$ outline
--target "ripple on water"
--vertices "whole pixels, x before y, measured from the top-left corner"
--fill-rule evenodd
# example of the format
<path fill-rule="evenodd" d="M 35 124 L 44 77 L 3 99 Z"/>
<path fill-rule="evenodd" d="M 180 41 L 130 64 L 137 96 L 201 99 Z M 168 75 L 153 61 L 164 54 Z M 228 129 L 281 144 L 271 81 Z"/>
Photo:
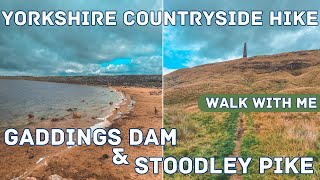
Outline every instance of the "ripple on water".
<path fill-rule="evenodd" d="M 113 109 L 114 103 L 111 106 L 110 102 L 115 102 L 119 102 L 122 98 L 121 94 L 109 88 L 88 86 L 69 84 L 56 83 L 32 81 L 20 80 L 0 80 L 0 127 L 14 127 L 28 124 L 35 121 L 57 117 L 62 117 L 69 114 L 68 109 L 72 108 L 90 117 L 106 117 Z M 34 115 L 34 118 L 29 119 L 28 116 L 30 114 Z"/>

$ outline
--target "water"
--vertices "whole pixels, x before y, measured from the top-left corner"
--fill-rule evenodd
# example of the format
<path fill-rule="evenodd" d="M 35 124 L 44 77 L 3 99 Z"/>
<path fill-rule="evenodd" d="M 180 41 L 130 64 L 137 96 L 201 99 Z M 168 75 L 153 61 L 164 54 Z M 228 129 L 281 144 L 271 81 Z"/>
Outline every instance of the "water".
<path fill-rule="evenodd" d="M 54 118 L 59 118 L 71 114 L 66 109 L 73 108 L 77 108 L 77 111 L 88 118 L 91 118 L 95 116 L 100 117 L 104 117 L 111 113 L 114 105 L 121 101 L 121 94 L 114 92 L 108 88 L 76 85 L 68 84 L 55 83 L 19 80 L 0 80 L 0 128 L 22 126 L 35 121 L 40 121 L 41 118 L 49 119 Z M 29 114 L 33 114 L 35 117 L 31 119 L 27 118 Z M 115 102 L 111 106 L 109 102 Z"/>

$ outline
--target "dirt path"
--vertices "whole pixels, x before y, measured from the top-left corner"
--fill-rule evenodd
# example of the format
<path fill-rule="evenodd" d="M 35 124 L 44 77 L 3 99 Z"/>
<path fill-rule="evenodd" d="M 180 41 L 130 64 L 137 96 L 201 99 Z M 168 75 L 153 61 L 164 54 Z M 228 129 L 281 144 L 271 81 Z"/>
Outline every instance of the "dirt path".
<path fill-rule="evenodd" d="M 237 128 L 237 138 L 235 142 L 235 148 L 232 156 L 234 157 L 238 157 L 241 156 L 241 142 L 244 130 L 244 123 L 243 116 L 244 115 L 240 114 L 238 119 Z M 242 180 L 242 176 L 238 174 L 234 175 L 233 175 L 229 178 L 232 180 Z M 237 161 L 236 166 L 236 168 L 238 173 L 242 171 L 241 166 Z"/>

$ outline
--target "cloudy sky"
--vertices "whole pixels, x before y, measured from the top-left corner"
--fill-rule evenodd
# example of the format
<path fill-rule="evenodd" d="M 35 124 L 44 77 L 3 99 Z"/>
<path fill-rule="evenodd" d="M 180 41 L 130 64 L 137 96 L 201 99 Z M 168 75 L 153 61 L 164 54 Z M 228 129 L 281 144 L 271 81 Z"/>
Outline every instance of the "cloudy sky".
<path fill-rule="evenodd" d="M 226 10 L 244 10 L 248 11 L 255 10 L 261 10 L 265 11 L 263 19 L 265 25 L 261 27 L 252 27 L 248 26 L 242 27 L 236 26 L 232 27 L 228 26 L 221 27 L 213 26 L 210 27 L 206 26 L 196 27 L 186 26 L 164 27 L 164 74 L 177 69 L 196 66 L 202 64 L 217 62 L 238 58 L 242 56 L 242 48 L 245 41 L 248 45 L 248 56 L 272 54 L 291 51 L 315 49 L 320 49 L 320 27 L 308 27 L 304 26 L 294 27 L 269 27 L 268 15 L 270 10 L 320 10 L 319 0 L 310 0 L 306 1 L 296 0 L 239 0 L 235 1 L 229 0 L 209 0 L 205 1 L 183 0 L 164 0 L 164 9 L 169 11 L 176 10 L 205 10 L 209 11 Z"/>
<path fill-rule="evenodd" d="M 103 11 L 110 10 L 117 10 L 118 14 L 117 19 L 119 23 L 117 27 L 103 26 L 90 27 L 86 26 L 78 27 L 76 26 L 54 27 L 46 26 L 27 26 L 19 27 L 14 25 L 9 27 L 4 27 L 4 19 L 0 17 L 0 75 L 84 75 L 107 74 L 161 74 L 162 70 L 162 31 L 161 27 L 154 27 L 150 26 L 142 27 L 137 26 L 129 27 L 124 26 L 121 22 L 122 11 L 131 10 L 135 11 L 144 10 L 158 10 L 162 8 L 162 2 L 159 0 L 120 0 L 80 0 L 73 1 L 59 0 L 50 0 L 46 1 L 40 0 L 31 1 L 19 0 L 0 0 L 0 10 L 12 10 L 16 11 L 21 10 L 36 10 L 40 11 L 45 10 L 99 10 Z"/>

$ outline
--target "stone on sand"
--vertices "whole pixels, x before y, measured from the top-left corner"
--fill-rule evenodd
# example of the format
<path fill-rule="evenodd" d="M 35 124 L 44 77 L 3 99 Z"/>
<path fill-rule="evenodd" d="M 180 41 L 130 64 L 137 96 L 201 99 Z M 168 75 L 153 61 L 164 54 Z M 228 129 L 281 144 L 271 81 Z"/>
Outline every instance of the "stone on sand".
<path fill-rule="evenodd" d="M 73 114 L 73 118 L 78 118 L 76 119 L 81 118 L 81 113 L 79 112 L 74 112 Z"/>
<path fill-rule="evenodd" d="M 60 176 L 56 174 L 49 176 L 49 178 L 47 179 L 52 180 L 62 180 L 64 179 Z"/>

